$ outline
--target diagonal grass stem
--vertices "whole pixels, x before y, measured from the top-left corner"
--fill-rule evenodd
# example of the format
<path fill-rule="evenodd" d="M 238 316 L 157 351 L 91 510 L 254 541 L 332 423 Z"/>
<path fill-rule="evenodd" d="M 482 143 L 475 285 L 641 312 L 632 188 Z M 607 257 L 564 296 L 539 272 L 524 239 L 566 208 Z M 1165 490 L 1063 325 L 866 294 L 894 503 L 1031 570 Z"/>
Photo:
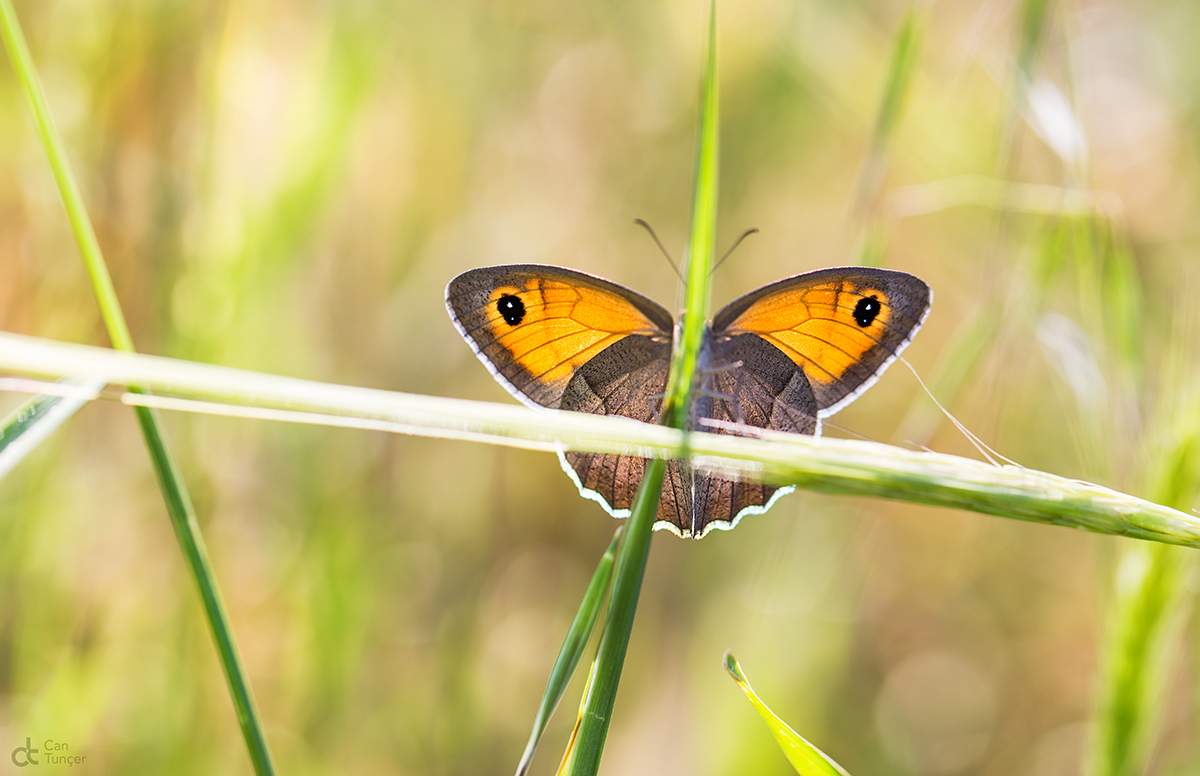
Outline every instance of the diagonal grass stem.
<path fill-rule="evenodd" d="M 143 434 L 177 539 L 199 592 L 249 753 L 256 772 L 261 775 L 275 772 L 249 684 L 200 531 L 189 494 L 155 411 L 147 407 L 133 408 Z M 0 0 L 0 31 L 50 165 L 110 340 L 118 351 L 134 352 L 135 347 L 78 185 L 68 163 L 65 146 L 55 124 L 11 0 Z"/>
<path fill-rule="evenodd" d="M 611 581 L 615 555 L 624 526 L 618 528 L 610 544 L 601 559 L 574 618 L 551 673 L 534 725 L 531 735 L 516 771 L 517 776 L 523 776 L 530 766 L 539 741 L 545 728 L 558 705 L 575 671 L 597 623 L 602 603 Z"/>

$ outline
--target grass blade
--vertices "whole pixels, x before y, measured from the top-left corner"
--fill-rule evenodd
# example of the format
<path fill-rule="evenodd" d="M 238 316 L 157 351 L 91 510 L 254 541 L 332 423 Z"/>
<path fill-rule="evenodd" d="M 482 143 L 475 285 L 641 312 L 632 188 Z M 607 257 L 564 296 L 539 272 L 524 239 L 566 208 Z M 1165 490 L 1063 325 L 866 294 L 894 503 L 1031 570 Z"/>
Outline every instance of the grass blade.
<path fill-rule="evenodd" d="M 589 671 L 576 721 L 571 733 L 557 772 L 556 776 L 569 776 L 574 764 L 575 745 L 576 745 L 586 706 L 595 678 L 597 661 L 593 660 Z"/>
<path fill-rule="evenodd" d="M 540 706 L 536 717 L 531 735 L 516 771 L 517 776 L 523 776 L 530 766 L 539 741 L 564 692 L 572 677 L 596 625 L 603 600 L 611 580 L 615 554 L 623 530 L 620 526 L 602 557 L 569 629 L 553 668 Z"/>
<path fill-rule="evenodd" d="M 684 303 L 667 385 L 663 424 L 683 429 L 695 383 L 695 375 L 703 338 L 706 328 L 711 279 L 711 270 L 715 249 L 717 203 L 719 134 L 718 85 L 716 74 L 716 14 L 714 0 L 710 6 L 707 52 L 701 93 L 694 189 L 690 234 L 684 257 Z"/>
<path fill-rule="evenodd" d="M 1163 690 L 1187 612 L 1188 580 L 1195 572 L 1195 552 L 1161 545 L 1141 545 L 1127 549 L 1120 561 L 1114 601 L 1107 616 L 1109 620 L 1100 672 L 1098 711 L 1089 773 L 1095 776 L 1133 776 L 1144 773 L 1161 716 Z"/>
<path fill-rule="evenodd" d="M 37 132 L 51 168 L 86 270 L 93 287 L 106 329 L 115 349 L 133 351 L 134 347 L 109 273 L 76 181 L 67 161 L 64 145 L 55 125 L 29 50 L 10 0 L 0 0 L 0 29 L 19 83 L 32 111 Z"/>
<path fill-rule="evenodd" d="M 643 481 L 636 497 L 616 561 L 610 606 L 597 656 L 594 680 L 585 697 L 578 734 L 575 738 L 570 769 L 571 776 L 594 775 L 598 771 L 628 645 L 649 550 L 651 534 L 663 482 L 666 462 L 657 458 L 647 464 Z"/>
<path fill-rule="evenodd" d="M 1132 776 L 1145 773 L 1162 718 L 1163 698 L 1192 599 L 1192 585 L 1197 569 L 1196 553 L 1159 545 L 1141 545 L 1127 548 L 1119 562 L 1098 675 L 1098 697 L 1088 772 L 1094 776 Z M 1163 450 L 1151 457 L 1155 462 L 1152 492 L 1166 503 L 1182 506 L 1194 504 L 1200 496 L 1200 400 L 1193 398 L 1182 407 L 1163 413 L 1170 425 Z"/>
<path fill-rule="evenodd" d="M 575 413 L 551 413 L 513 405 L 442 398 L 328 384 L 168 359 L 0 333 L 0 369 L 55 376 L 103 375 L 113 384 L 134 384 L 183 397 L 200 397 L 249 406 L 239 407 L 128 393 L 122 401 L 183 410 L 366 428 L 433 437 L 463 439 L 520 448 L 626 454 L 655 458 L 691 456 L 705 470 L 739 474 L 832 494 L 893 499 L 1160 542 L 1200 547 L 1200 517 L 1084 481 L 1015 466 L 999 466 L 951 455 L 910 450 L 872 442 L 778 434 L 752 438 L 700 433 L 685 435 L 677 430 L 622 419 Z"/>
<path fill-rule="evenodd" d="M 64 381 L 64 391 L 59 395 L 40 395 L 18 408 L 0 423 L 0 480 L 4 477 L 31 452 L 64 423 L 72 417 L 86 404 L 97 397 L 105 384 L 101 379 L 92 378 L 85 381 L 77 380 Z"/>
<path fill-rule="evenodd" d="M 736 659 L 729 650 L 725 652 L 724 659 L 724 666 L 767 724 L 783 752 L 797 772 L 803 776 L 850 776 L 843 768 L 821 751 L 797 733 L 772 711 L 757 695 L 749 683 Z"/>
<path fill-rule="evenodd" d="M 903 113 L 920 55 L 927 12 L 927 3 L 913 3 L 908 9 L 894 38 L 885 85 L 866 157 L 859 172 L 852 201 L 852 212 L 861 217 L 867 217 L 877 200 L 887 166 L 887 152 Z"/>
<path fill-rule="evenodd" d="M 706 329 L 711 269 L 715 247 L 718 163 L 718 97 L 716 73 L 716 0 L 710 3 L 705 69 L 702 82 L 694 190 L 689 240 L 684 256 L 684 304 L 669 373 L 663 412 L 663 425 L 683 430 L 688 418 L 700 351 Z M 650 546 L 650 538 L 665 471 L 665 461 L 656 458 L 647 465 L 616 564 L 610 608 L 599 649 L 595 680 L 586 698 L 570 772 L 575 776 L 593 776 L 598 770 L 616 696 Z M 687 433 L 682 436 L 681 457 L 687 457 Z"/>
<path fill-rule="evenodd" d="M 175 533 L 201 597 L 252 762 L 258 774 L 271 774 L 274 770 L 246 675 L 198 526 L 191 500 L 155 411 L 147 407 L 135 407 L 135 412 L 149 451 Z M 48 159 L 88 276 L 92 285 L 109 338 L 117 350 L 133 352 L 135 348 L 108 270 L 79 189 L 67 160 L 65 146 L 57 130 L 20 25 L 10 0 L 0 0 L 0 29 L 19 83 L 32 112 L 40 141 Z"/>

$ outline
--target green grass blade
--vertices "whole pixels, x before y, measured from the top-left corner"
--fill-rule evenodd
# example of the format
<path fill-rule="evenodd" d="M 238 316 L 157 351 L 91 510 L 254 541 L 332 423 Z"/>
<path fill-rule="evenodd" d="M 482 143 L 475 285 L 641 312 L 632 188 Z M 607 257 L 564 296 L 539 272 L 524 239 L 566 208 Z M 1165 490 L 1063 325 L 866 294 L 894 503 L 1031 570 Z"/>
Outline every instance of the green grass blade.
<path fill-rule="evenodd" d="M 716 71 L 716 18 L 714 1 L 710 7 L 707 52 L 701 92 L 692 212 L 689 239 L 685 252 L 683 270 L 685 277 L 684 308 L 681 314 L 680 333 L 676 341 L 666 393 L 663 425 L 683 428 L 695 382 L 694 378 L 702 342 L 706 328 L 716 230 L 719 137 L 718 86 Z"/>
<path fill-rule="evenodd" d="M 1137 263 L 1127 237 L 1112 219 L 1096 219 L 1104 235 L 1104 260 L 1102 282 L 1104 321 L 1107 337 L 1112 344 L 1120 365 L 1132 379 L 1139 380 L 1142 372 L 1141 361 L 1143 357 L 1141 344 L 1147 340 L 1144 333 L 1145 305 L 1141 281 L 1138 274 Z"/>
<path fill-rule="evenodd" d="M 275 772 L 250 685 L 199 527 L 191 500 L 174 456 L 162 432 L 157 414 L 152 408 L 136 407 L 136 415 L 144 436 L 176 536 L 197 586 L 233 700 L 236 713 L 256 774 L 271 774 Z"/>
<path fill-rule="evenodd" d="M 517 776 L 525 774 L 530 766 L 539 741 L 577 667 L 597 623 L 602 603 L 611 579 L 616 549 L 624 527 L 618 528 L 610 544 L 601 559 L 569 629 L 553 668 L 540 706 L 536 717 L 531 735 L 516 771 Z"/>
<path fill-rule="evenodd" d="M 883 97 L 872 136 L 872 148 L 884 149 L 889 145 L 901 118 L 919 58 L 922 45 L 927 3 L 913 3 L 909 8 L 895 37 Z"/>
<path fill-rule="evenodd" d="M 67 161 L 65 148 L 55 125 L 29 50 L 10 0 L 0 0 L 0 29 L 19 83 L 32 111 L 41 144 L 46 154 L 97 299 L 106 329 L 115 348 L 132 352 L 134 348 L 115 290 L 77 184 Z"/>
<path fill-rule="evenodd" d="M 787 759 L 801 776 L 850 776 L 843 768 L 821 751 L 797 733 L 770 709 L 756 694 L 732 653 L 728 650 L 724 656 L 724 666 L 767 724 Z"/>
<path fill-rule="evenodd" d="M 663 425 L 683 430 L 689 413 L 699 356 L 706 329 L 711 270 L 715 247 L 718 165 L 718 96 L 716 72 L 716 0 L 710 6 L 706 54 L 700 101 L 696 166 L 690 236 L 684 256 L 684 306 L 669 373 L 663 415 Z M 586 701 L 570 772 L 575 776 L 591 776 L 598 771 L 635 614 L 666 464 L 664 460 L 650 461 L 636 499 L 616 566 L 610 608 L 599 650 L 595 680 Z M 684 433 L 680 453 L 687 458 L 687 437 Z"/>
<path fill-rule="evenodd" d="M 125 394 L 122 401 L 180 410 L 276 420 L 295 421 L 491 443 L 525 449 L 577 451 L 659 457 L 692 456 L 701 466 L 758 477 L 772 484 L 789 484 L 826 493 L 891 499 L 1200 548 L 1200 517 L 1091 483 L 1016 466 L 998 466 L 958 456 L 904 449 L 867 441 L 774 434 L 757 439 L 704 433 L 683 434 L 678 430 L 602 416 L 532 410 L 521 406 L 407 394 L 302 380 L 0 333 L 0 369 L 55 376 L 103 375 L 113 384 L 137 384 L 163 394 L 216 400 L 212 402 L 185 401 L 164 396 Z"/>
<path fill-rule="evenodd" d="M 1044 40 L 1051 7 L 1051 0 L 1026 0 L 1022 5 L 1020 27 L 1019 52 L 1017 57 L 1018 73 L 1026 73 L 1030 71 L 1033 62 Z"/>
<path fill-rule="evenodd" d="M 666 461 L 657 459 L 649 462 L 633 506 L 616 562 L 610 605 L 598 653 L 595 677 L 584 702 L 578 736 L 575 743 L 570 770 L 572 776 L 592 776 L 598 772 L 604 745 L 610 723 L 623 664 L 628 645 L 649 550 L 651 535 L 666 467 Z"/>
<path fill-rule="evenodd" d="M 1114 601 L 1108 616 L 1109 620 L 1099 678 L 1099 697 L 1090 773 L 1094 776 L 1133 776 L 1144 774 L 1160 720 L 1164 686 L 1187 611 L 1188 579 L 1196 571 L 1195 552 L 1162 545 L 1141 545 L 1127 549 L 1120 562 Z"/>
<path fill-rule="evenodd" d="M 997 144 L 996 169 L 999 176 L 1005 179 L 1010 179 L 1016 151 L 1015 143 L 1018 121 L 1027 105 L 1027 88 L 1035 60 L 1043 44 L 1048 23 L 1051 0 L 1024 0 L 1020 14 L 1019 47 L 1009 86 L 1004 118 L 1001 123 Z"/>
<path fill-rule="evenodd" d="M 593 660 L 590 666 L 576 720 L 559 766 L 556 772 L 556 776 L 569 776 L 574 765 L 576 748 L 580 729 L 586 708 L 587 701 L 590 696 L 596 673 L 597 660 Z"/>
<path fill-rule="evenodd" d="M 72 417 L 86 404 L 97 397 L 105 384 L 103 380 L 93 378 L 85 381 L 67 380 L 62 383 L 63 392 L 55 395 L 39 395 L 19 407 L 0 423 L 0 480 L 4 477 L 31 452 L 64 423 Z"/>
<path fill-rule="evenodd" d="M 1192 598 L 1191 583 L 1198 569 L 1196 553 L 1160 545 L 1140 545 L 1126 548 L 1118 566 L 1113 600 L 1109 608 L 1098 679 L 1098 699 L 1088 772 L 1094 776 L 1132 776 L 1145 773 L 1161 721 L 1165 691 Z M 1163 413 L 1170 426 L 1162 449 L 1155 456 L 1152 492 L 1165 503 L 1186 507 L 1200 499 L 1200 400 L 1193 398 L 1189 405 Z"/>
<path fill-rule="evenodd" d="M 877 200 L 887 166 L 887 153 L 903 113 L 920 55 L 927 12 L 927 3 L 913 3 L 908 9 L 894 37 L 885 84 L 866 156 L 859 173 L 852 201 L 852 211 L 862 217 L 867 216 Z M 864 238 L 864 254 L 879 249 L 876 243 L 879 238 L 868 230 Z"/>
<path fill-rule="evenodd" d="M 252 762 L 258 774 L 271 774 L 274 770 L 246 675 L 198 526 L 190 497 L 154 410 L 146 407 L 135 407 L 135 412 L 149 451 L 175 533 L 201 597 Z M 134 345 L 79 188 L 68 163 L 65 146 L 54 123 L 29 50 L 10 0 L 0 0 L 0 29 L 19 83 L 32 112 L 40 141 L 48 159 L 110 339 L 117 350 L 134 352 Z"/>

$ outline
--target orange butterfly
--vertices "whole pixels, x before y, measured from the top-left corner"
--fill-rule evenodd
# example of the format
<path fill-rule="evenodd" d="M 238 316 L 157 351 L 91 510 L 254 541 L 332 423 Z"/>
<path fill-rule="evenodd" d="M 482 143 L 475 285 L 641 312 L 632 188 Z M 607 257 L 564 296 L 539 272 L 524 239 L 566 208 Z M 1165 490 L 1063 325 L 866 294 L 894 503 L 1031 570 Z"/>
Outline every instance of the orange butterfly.
<path fill-rule="evenodd" d="M 860 267 L 824 269 L 787 278 L 749 293 L 721 309 L 708 328 L 702 347 L 690 428 L 736 434 L 730 423 L 799 434 L 819 435 L 821 419 L 839 411 L 867 389 L 908 344 L 930 311 L 932 291 L 924 281 L 904 272 Z M 512 265 L 473 269 L 453 279 L 446 289 L 447 308 L 456 327 L 501 384 L 529 406 L 629 417 L 644 422 L 655 422 L 666 386 L 672 349 L 673 318 L 664 308 L 635 291 L 591 275 L 554 266 Z M 655 524 L 684 537 L 702 537 L 711 529 L 731 529 L 743 515 L 762 513 L 791 488 L 697 473 L 686 461 L 670 461 Z M 559 454 L 564 467 L 584 496 L 597 501 L 614 516 L 627 518 L 646 460 L 630 456 L 568 452 Z"/>

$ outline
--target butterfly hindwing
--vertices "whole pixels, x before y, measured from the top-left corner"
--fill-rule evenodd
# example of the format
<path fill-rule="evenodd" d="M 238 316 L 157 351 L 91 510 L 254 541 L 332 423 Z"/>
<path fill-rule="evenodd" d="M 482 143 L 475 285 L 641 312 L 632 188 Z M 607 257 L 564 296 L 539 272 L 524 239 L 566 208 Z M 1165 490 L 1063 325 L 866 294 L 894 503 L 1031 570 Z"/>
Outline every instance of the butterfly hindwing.
<path fill-rule="evenodd" d="M 821 418 L 835 413 L 867 389 L 908 344 L 929 311 L 932 295 L 930 287 L 917 277 L 902 272 L 864 267 L 830 268 L 800 275 L 771 284 L 738 299 L 721 310 L 713 321 L 713 331 L 718 337 L 752 333 L 777 348 L 801 368 L 812 387 Z"/>
<path fill-rule="evenodd" d="M 630 335 L 610 347 L 576 370 L 562 396 L 560 409 L 603 415 L 617 415 L 648 423 L 657 422 L 669 370 L 670 344 L 642 335 Z M 636 457 L 594 453 L 566 452 L 561 456 L 585 495 L 602 502 L 616 516 L 627 516 L 644 471 L 645 460 Z M 676 509 L 671 489 L 666 487 L 659 508 L 660 519 Z"/>
<path fill-rule="evenodd" d="M 576 370 L 631 335 L 663 343 L 669 353 L 672 322 L 670 314 L 655 302 L 624 287 L 587 274 L 556 267 L 536 265 L 511 265 L 473 269 L 453 279 L 446 290 L 447 307 L 456 326 L 488 367 L 512 393 L 527 404 L 559 409 L 562 397 Z"/>
<path fill-rule="evenodd" d="M 703 390 L 697 398 L 698 430 L 729 433 L 720 423 L 730 423 L 790 433 L 813 435 L 819 430 L 818 403 L 802 368 L 758 335 L 711 336 L 702 361 Z"/>
<path fill-rule="evenodd" d="M 732 336 L 711 336 L 703 352 L 701 390 L 695 398 L 694 427 L 698 430 L 726 434 L 743 434 L 754 428 L 810 435 L 820 432 L 817 401 L 801 368 L 756 334 L 741 334 Z M 764 512 L 777 496 L 792 491 L 742 478 L 697 474 L 691 496 L 691 523 L 683 534 L 699 538 L 713 528 L 728 530 L 744 515 Z"/>
<path fill-rule="evenodd" d="M 755 334 L 722 338 L 707 337 L 702 352 L 700 389 L 694 401 L 692 429 L 725 434 L 745 433 L 745 426 L 811 435 L 819 428 L 816 400 L 800 367 Z M 667 377 L 670 353 L 666 346 L 635 335 L 610 348 L 577 370 L 563 396 L 561 409 L 628 417 L 645 422 L 656 422 Z M 712 528 L 730 529 L 742 515 L 765 510 L 779 489 L 753 481 L 695 472 L 686 461 L 670 461 L 656 519 L 656 527 L 664 527 L 683 537 L 700 537 Z M 562 457 L 582 490 L 620 516 L 627 515 L 644 470 L 645 460 L 628 456 L 567 452 Z"/>

